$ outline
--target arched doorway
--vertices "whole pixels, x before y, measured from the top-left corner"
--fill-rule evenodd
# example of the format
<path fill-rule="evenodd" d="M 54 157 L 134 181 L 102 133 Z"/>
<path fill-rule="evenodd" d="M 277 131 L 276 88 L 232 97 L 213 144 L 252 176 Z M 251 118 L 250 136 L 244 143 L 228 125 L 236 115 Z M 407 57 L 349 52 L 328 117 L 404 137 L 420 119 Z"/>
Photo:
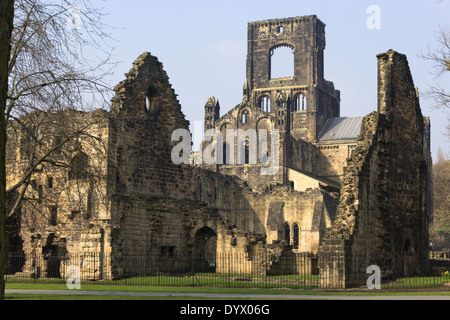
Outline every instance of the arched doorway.
<path fill-rule="evenodd" d="M 194 250 L 195 267 L 196 271 L 215 271 L 216 258 L 217 240 L 217 236 L 216 232 L 209 227 L 205 226 L 197 231 L 195 235 Z"/>
<path fill-rule="evenodd" d="M 42 251 L 43 255 L 43 276 L 49 278 L 60 278 L 61 276 L 60 270 L 61 266 L 61 263 L 65 261 L 66 254 L 67 252 L 65 239 L 60 239 L 55 236 L 55 234 L 50 234 Z"/>

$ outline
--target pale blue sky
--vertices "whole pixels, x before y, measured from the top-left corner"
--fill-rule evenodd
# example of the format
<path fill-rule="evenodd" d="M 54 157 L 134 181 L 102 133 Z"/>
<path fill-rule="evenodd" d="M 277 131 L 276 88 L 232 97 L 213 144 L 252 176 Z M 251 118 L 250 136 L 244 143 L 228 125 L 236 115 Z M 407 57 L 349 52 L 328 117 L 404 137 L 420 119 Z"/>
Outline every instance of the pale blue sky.
<path fill-rule="evenodd" d="M 419 59 L 419 53 L 431 46 L 438 47 L 434 37 L 440 26 L 450 25 L 450 0 L 445 0 L 438 4 L 438 0 L 347 0 L 343 1 L 319 0 L 271 0 L 184 1 L 172 0 L 159 1 L 137 0 L 92 0 L 94 4 L 104 8 L 104 12 L 109 13 L 106 22 L 119 29 L 112 30 L 112 36 L 116 41 L 115 59 L 121 61 L 111 81 L 113 86 L 124 79 L 124 74 L 130 70 L 133 61 L 143 52 L 149 51 L 161 61 L 179 98 L 184 113 L 191 122 L 203 120 L 203 109 L 207 99 L 213 95 L 220 100 L 221 116 L 241 102 L 246 68 L 247 36 L 247 23 L 251 21 L 300 16 L 314 14 L 326 24 L 325 77 L 341 91 L 341 116 L 354 116 L 365 115 L 377 109 L 377 54 L 391 49 L 407 55 L 416 86 L 423 92 L 429 89 L 429 85 L 438 83 L 450 90 L 450 74 L 437 80 L 430 62 Z M 431 100 L 421 99 L 422 112 L 432 120 L 432 146 L 433 156 L 436 161 L 436 151 L 440 145 L 444 153 L 450 153 L 448 139 L 443 135 L 449 114 L 431 110 Z M 371 5 L 377 5 L 381 10 L 381 29 L 370 30 L 366 23 L 370 16 L 366 9 Z"/>

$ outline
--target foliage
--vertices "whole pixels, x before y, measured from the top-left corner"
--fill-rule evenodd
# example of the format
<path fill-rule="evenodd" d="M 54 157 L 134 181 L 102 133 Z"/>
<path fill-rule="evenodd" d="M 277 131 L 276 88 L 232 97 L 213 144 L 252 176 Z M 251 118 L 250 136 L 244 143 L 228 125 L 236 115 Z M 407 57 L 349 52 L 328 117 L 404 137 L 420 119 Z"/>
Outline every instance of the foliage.
<path fill-rule="evenodd" d="M 441 159 L 433 166 L 433 213 L 434 217 L 430 232 L 430 238 L 436 245 L 444 247 L 450 247 L 450 241 L 449 237 L 450 233 L 450 194 L 446 191 L 450 185 L 450 161 Z"/>

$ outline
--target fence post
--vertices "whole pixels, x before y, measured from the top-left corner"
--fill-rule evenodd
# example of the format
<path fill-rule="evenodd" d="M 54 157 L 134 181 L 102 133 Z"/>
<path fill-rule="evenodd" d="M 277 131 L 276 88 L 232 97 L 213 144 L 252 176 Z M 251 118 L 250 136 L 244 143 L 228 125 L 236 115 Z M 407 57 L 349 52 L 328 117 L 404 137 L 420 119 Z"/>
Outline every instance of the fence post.
<path fill-rule="evenodd" d="M 37 270 L 36 256 L 36 252 L 34 252 L 33 257 L 33 267 L 34 265 L 33 270 L 34 268 L 33 277 L 33 283 L 35 283 L 36 282 Z"/>
<path fill-rule="evenodd" d="M 195 286 L 195 282 L 194 265 L 195 257 L 192 255 L 191 255 L 189 260 L 190 270 L 192 282 L 192 286 L 194 287 Z"/>

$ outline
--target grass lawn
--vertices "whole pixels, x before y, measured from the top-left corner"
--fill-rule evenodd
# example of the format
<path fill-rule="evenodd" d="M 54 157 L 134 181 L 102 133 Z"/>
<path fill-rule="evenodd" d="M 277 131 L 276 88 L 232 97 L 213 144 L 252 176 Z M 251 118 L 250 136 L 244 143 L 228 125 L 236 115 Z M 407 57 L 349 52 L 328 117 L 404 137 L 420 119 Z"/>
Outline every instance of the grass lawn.
<path fill-rule="evenodd" d="M 450 291 L 375 291 L 355 292 L 351 291 L 339 292 L 312 290 L 267 289 L 226 288 L 200 287 L 171 287 L 149 286 L 132 286 L 110 285 L 81 285 L 81 291 L 114 291 L 117 295 L 112 296 L 108 295 L 41 295 L 15 294 L 7 295 L 7 300 L 208 300 L 207 298 L 186 296 L 156 297 L 130 296 L 117 294 L 121 292 L 144 292 L 185 293 L 205 293 L 222 294 L 283 295 L 293 295 L 348 296 L 372 296 L 376 295 L 385 296 L 393 296 L 397 295 L 406 296 L 450 296 Z M 62 290 L 69 291 L 66 285 L 62 284 L 16 284 L 6 283 L 6 289 L 37 290 Z M 234 300 L 227 297 L 226 300 Z M 246 300 L 244 299 L 235 299 L 238 300 Z M 220 300 L 216 298 L 212 300 Z"/>
<path fill-rule="evenodd" d="M 55 300 L 62 301 L 75 301 L 73 300 L 82 301 L 92 301 L 99 300 L 97 301 L 114 300 L 119 300 L 121 301 L 130 300 L 134 301 L 139 300 L 161 300 L 165 301 L 169 299 L 166 297 L 162 297 L 128 296 L 124 295 L 112 296 L 86 295 L 43 295 L 21 294 L 12 294 L 6 296 L 6 301 L 20 300 L 21 301 L 33 301 L 40 300 L 51 301 Z M 180 297 L 171 297 L 170 300 L 185 300 L 188 298 Z M 206 300 L 201 298 L 197 298 L 199 300 Z M 194 297 L 192 300 L 197 300 Z"/>
<path fill-rule="evenodd" d="M 184 293 L 240 294 L 265 295 L 310 295 L 345 296 L 403 295 L 427 296 L 450 295 L 450 277 L 426 277 L 404 278 L 382 284 L 382 290 L 378 291 L 368 290 L 327 291 L 319 288 L 317 276 L 275 276 L 263 278 L 246 275 L 239 275 L 229 274 L 224 277 L 219 277 L 214 274 L 196 274 L 183 277 L 160 276 L 156 277 L 138 277 L 109 282 L 104 284 L 87 282 L 81 284 L 81 291 L 113 291 L 115 295 L 80 295 L 76 294 L 50 295 L 10 294 L 7 298 L 13 300 L 197 300 L 206 300 L 206 298 L 186 296 L 182 297 L 153 297 L 120 295 L 119 292 L 153 292 L 174 293 L 178 295 Z M 48 284 L 49 279 L 36 279 L 34 283 L 23 282 L 19 279 L 11 279 L 15 282 L 7 281 L 5 289 L 34 290 L 59 290 L 70 291 L 63 279 L 56 279 Z"/>
<path fill-rule="evenodd" d="M 267 288 L 299 289 L 303 290 L 310 289 L 314 289 L 318 287 L 318 276 L 313 275 L 303 276 L 296 275 L 278 276 L 271 276 L 263 277 L 244 274 L 226 274 L 204 273 L 197 273 L 195 274 L 187 274 L 180 276 L 155 276 L 131 277 L 118 280 L 100 281 L 96 282 L 96 285 L 106 284 L 104 285 L 147 286 L 160 286 L 195 287 L 193 286 L 208 287 L 239 288 Z M 65 284 L 65 280 L 61 279 L 37 279 L 33 280 L 29 279 L 11 278 L 12 283 L 54 284 Z M 93 282 L 83 282 L 83 284 L 89 285 Z"/>

